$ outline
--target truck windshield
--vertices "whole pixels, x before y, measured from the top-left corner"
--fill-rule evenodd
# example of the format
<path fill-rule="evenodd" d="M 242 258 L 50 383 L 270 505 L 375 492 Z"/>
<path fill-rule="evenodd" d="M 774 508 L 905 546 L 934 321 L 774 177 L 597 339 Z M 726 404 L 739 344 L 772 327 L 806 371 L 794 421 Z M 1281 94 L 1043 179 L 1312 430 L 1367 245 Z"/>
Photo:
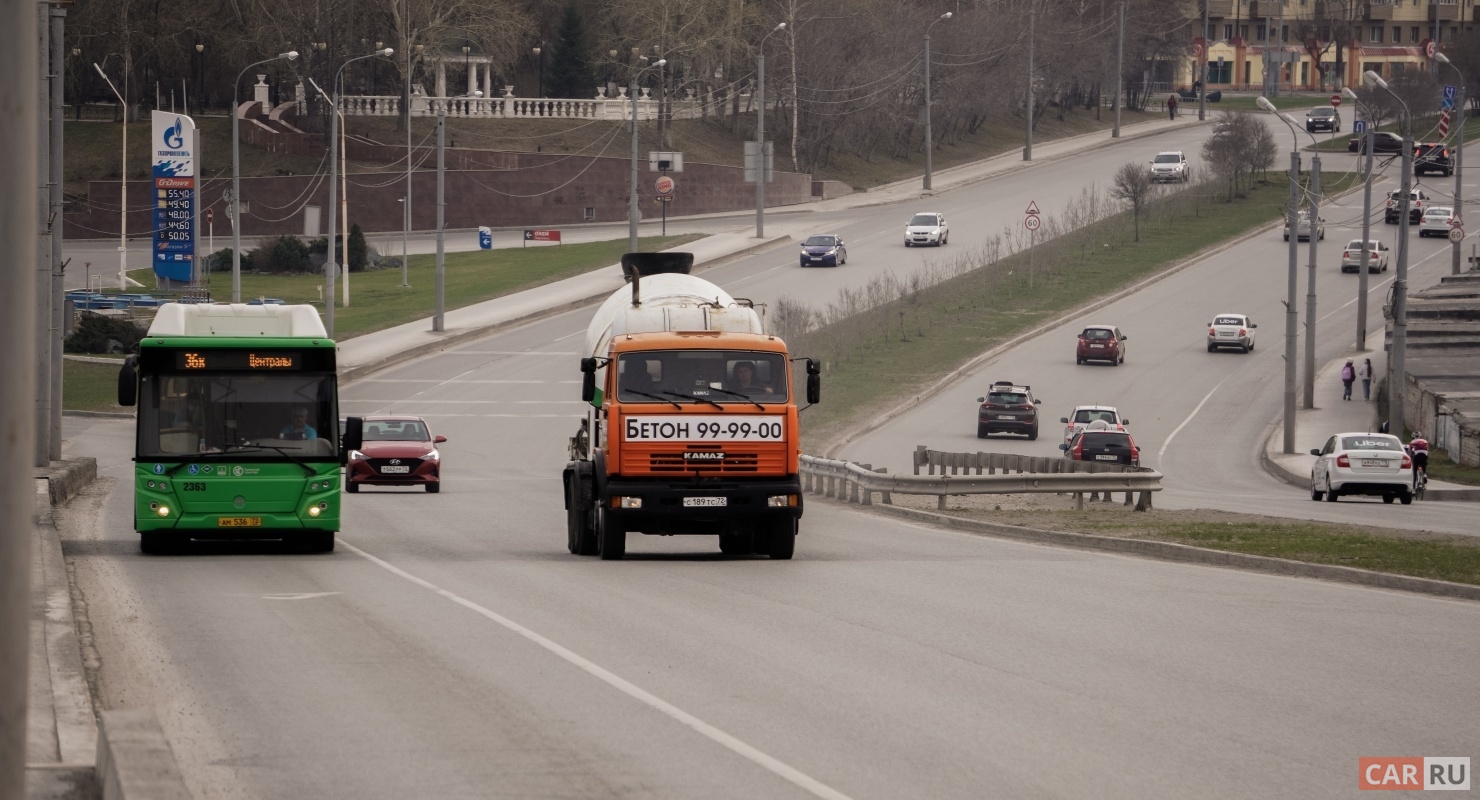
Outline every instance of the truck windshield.
<path fill-rule="evenodd" d="M 621 355 L 617 364 L 618 398 L 623 403 L 714 403 L 754 401 L 766 403 L 788 402 L 789 396 L 787 361 L 781 354 L 755 351 L 721 350 L 637 351 Z"/>
<path fill-rule="evenodd" d="M 339 429 L 335 404 L 335 379 L 331 374 L 279 374 L 143 375 L 140 382 L 137 453 L 140 458 L 191 458 L 221 454 L 233 459 L 298 460 L 337 459 Z"/>

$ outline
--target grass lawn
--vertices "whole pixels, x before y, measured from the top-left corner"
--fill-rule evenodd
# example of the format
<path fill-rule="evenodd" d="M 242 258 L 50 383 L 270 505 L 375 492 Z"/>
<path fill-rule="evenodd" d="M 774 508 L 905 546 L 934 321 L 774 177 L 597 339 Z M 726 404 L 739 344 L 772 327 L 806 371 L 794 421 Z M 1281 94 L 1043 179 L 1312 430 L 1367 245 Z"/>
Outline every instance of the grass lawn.
<path fill-rule="evenodd" d="M 1432 479 L 1446 482 L 1476 486 L 1480 486 L 1480 467 L 1473 467 L 1461 465 L 1451 460 L 1446 450 L 1435 447 L 1431 449 L 1427 470 L 1429 475 Z"/>
<path fill-rule="evenodd" d="M 63 407 L 67 410 L 108 411 L 129 411 L 116 404 L 119 366 L 85 362 L 63 359 Z"/>

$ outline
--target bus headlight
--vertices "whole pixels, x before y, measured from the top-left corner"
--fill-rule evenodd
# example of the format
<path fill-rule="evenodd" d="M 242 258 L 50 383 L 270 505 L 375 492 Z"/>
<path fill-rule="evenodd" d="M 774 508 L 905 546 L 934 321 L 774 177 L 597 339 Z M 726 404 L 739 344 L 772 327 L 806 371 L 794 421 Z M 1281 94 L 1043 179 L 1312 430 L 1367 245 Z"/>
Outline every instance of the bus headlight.
<path fill-rule="evenodd" d="M 308 508 L 308 513 L 310 517 L 318 517 L 321 513 L 321 508 L 317 505 L 313 505 Z"/>
<path fill-rule="evenodd" d="M 156 509 L 156 513 L 161 517 L 166 517 L 169 515 L 170 511 L 169 507 L 166 505 L 161 505 Z"/>

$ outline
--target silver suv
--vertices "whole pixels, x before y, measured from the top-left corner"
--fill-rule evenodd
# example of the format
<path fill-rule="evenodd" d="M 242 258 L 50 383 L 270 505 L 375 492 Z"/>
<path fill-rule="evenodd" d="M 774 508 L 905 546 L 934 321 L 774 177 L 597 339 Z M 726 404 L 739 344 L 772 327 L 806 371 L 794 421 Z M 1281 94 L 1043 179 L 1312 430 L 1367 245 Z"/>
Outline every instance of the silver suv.
<path fill-rule="evenodd" d="M 1187 182 L 1190 177 L 1189 165 L 1182 151 L 1165 151 L 1157 154 L 1151 162 L 1152 179 L 1156 182 Z"/>
<path fill-rule="evenodd" d="M 906 227 L 904 238 L 905 247 L 930 245 L 941 246 L 947 244 L 949 233 L 948 225 L 942 214 L 935 212 L 921 212 L 913 215 Z"/>

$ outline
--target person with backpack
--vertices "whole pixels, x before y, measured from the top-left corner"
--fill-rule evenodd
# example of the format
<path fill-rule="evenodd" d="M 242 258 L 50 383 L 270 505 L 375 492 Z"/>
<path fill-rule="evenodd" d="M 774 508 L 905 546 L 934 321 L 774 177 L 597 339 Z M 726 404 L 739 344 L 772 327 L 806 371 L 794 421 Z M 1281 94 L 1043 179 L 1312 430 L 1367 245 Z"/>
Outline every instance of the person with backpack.
<path fill-rule="evenodd" d="M 1341 371 L 1341 378 L 1343 385 L 1343 400 L 1347 401 L 1351 400 L 1352 390 L 1353 384 L 1356 378 L 1356 372 L 1352 360 L 1349 359 L 1343 367 Z"/>

